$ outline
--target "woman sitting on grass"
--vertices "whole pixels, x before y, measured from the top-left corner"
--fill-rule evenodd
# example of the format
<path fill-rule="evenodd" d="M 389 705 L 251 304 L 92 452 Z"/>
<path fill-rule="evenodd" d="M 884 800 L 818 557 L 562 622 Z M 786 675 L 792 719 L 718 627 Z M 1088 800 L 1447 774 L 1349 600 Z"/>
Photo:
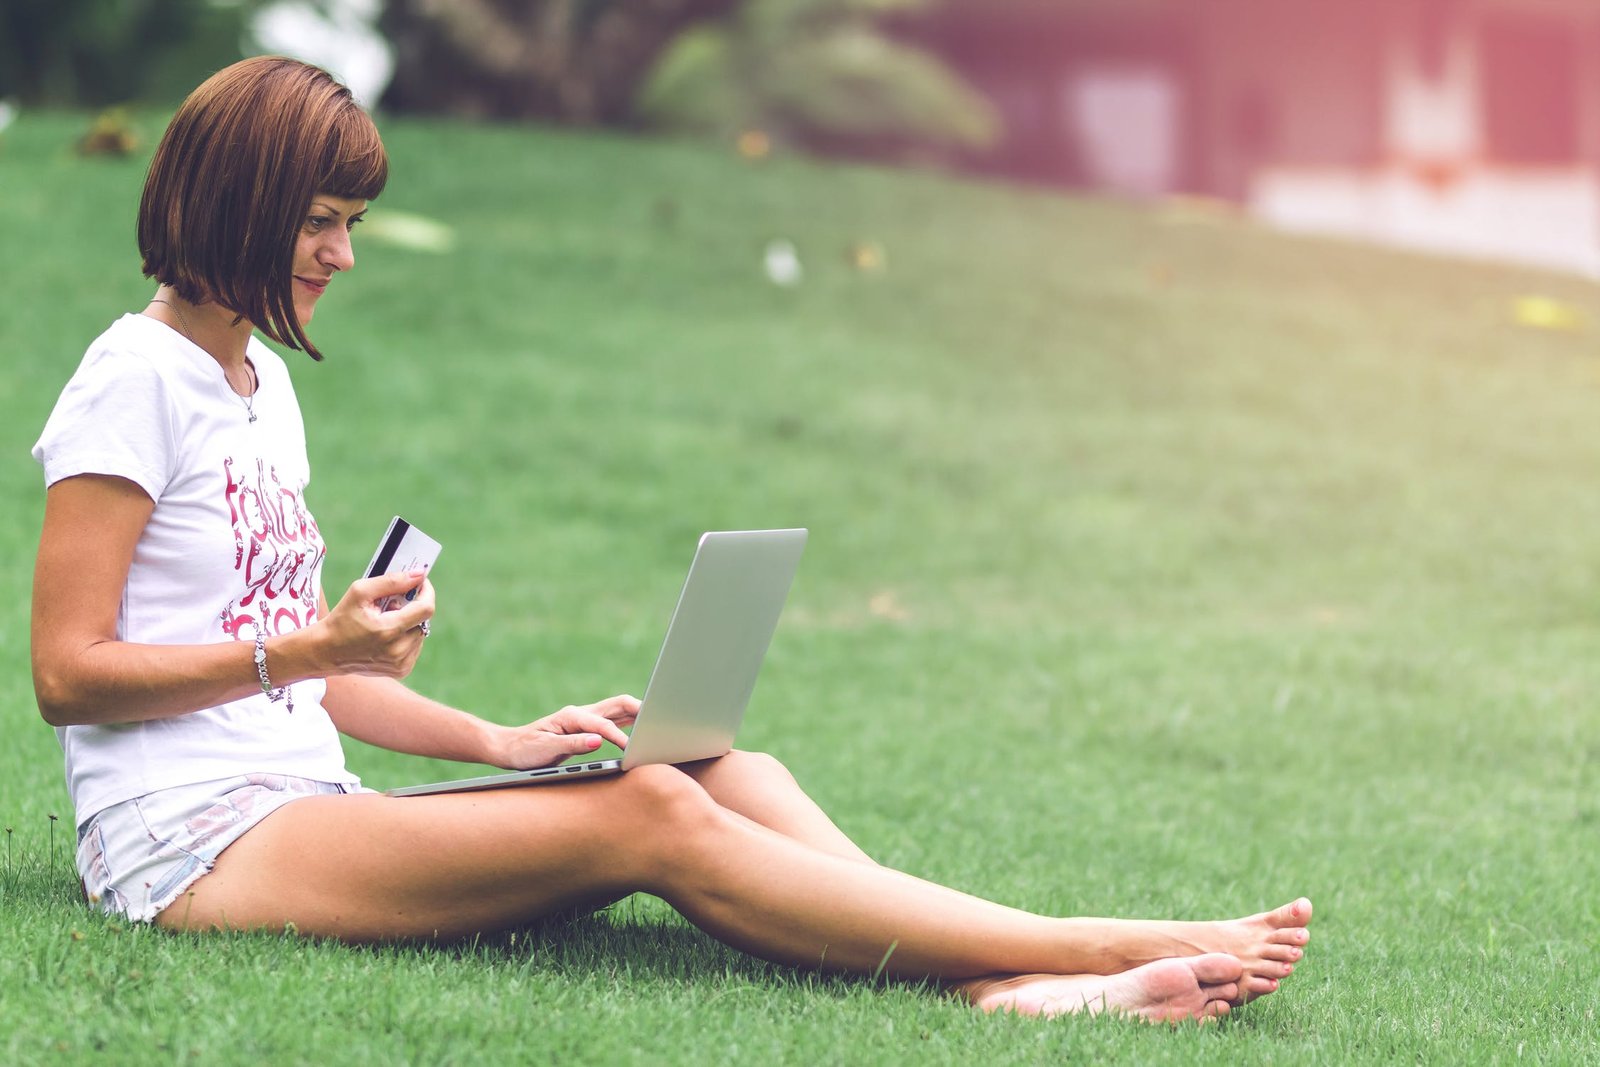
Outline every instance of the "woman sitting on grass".
<path fill-rule="evenodd" d="M 355 941 L 470 937 L 645 891 L 663 898 L 703 931 L 744 952 L 795 966 L 933 980 L 981 1008 L 1047 1014 L 1107 1010 L 1158 1020 L 1213 1017 L 1277 987 L 1302 956 L 1312 906 L 1304 899 L 1247 918 L 1209 923 L 1049 917 L 1009 909 L 877 865 L 829 820 L 774 758 L 742 751 L 684 766 L 646 766 L 603 780 L 396 800 L 364 789 L 345 766 L 338 733 L 401 752 L 526 770 L 625 739 L 639 703 L 627 695 L 562 710 L 522 727 L 499 726 L 419 696 L 400 684 L 419 656 L 435 609 L 434 589 L 420 572 L 355 581 L 331 609 L 319 588 L 325 548 L 304 497 L 309 474 L 301 415 L 284 361 L 252 331 L 321 359 L 304 330 L 331 281 L 354 265 L 350 233 L 386 183 L 387 158 L 371 120 L 325 71 L 270 56 L 231 65 L 198 87 L 175 116 L 154 156 L 140 206 L 137 238 L 156 296 L 95 339 L 57 404 L 35 449 L 48 487 L 33 599 L 32 654 L 37 703 L 62 743 L 78 829 L 77 863 L 89 901 L 105 911 L 170 929 L 274 929 Z M 411 603 L 383 613 L 376 602 L 415 590 Z"/>

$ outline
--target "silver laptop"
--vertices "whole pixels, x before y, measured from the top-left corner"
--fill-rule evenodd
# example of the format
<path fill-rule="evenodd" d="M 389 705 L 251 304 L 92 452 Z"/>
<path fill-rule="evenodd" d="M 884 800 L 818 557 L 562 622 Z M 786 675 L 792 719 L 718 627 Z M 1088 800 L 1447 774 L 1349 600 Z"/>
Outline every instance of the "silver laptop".
<path fill-rule="evenodd" d="M 723 755 L 731 749 L 794 577 L 807 536 L 805 529 L 705 533 L 701 538 L 651 677 L 626 749 L 622 758 L 569 763 L 550 767 L 392 789 L 389 796 L 413 796 L 545 783 L 618 773 L 645 764 L 686 762 Z"/>

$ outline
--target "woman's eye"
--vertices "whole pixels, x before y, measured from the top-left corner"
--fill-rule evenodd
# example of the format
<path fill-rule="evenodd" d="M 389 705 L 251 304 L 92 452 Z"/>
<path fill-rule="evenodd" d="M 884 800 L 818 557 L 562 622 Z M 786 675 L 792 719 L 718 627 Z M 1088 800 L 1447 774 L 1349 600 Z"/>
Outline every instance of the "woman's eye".
<path fill-rule="evenodd" d="M 312 216 L 307 218 L 306 223 L 306 228 L 313 232 L 320 231 L 329 221 L 327 217 L 321 216 Z"/>

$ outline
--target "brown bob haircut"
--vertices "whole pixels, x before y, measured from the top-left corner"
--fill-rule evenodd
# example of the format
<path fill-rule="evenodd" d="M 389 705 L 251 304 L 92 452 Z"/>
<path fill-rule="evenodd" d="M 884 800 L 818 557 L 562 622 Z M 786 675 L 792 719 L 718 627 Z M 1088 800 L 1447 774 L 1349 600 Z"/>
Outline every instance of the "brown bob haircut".
<path fill-rule="evenodd" d="M 387 182 L 387 156 L 373 122 L 344 86 L 322 69 L 288 58 L 265 56 L 243 60 L 216 73 L 193 91 L 172 119 L 152 160 L 141 200 L 137 232 L 144 273 L 195 304 L 213 301 L 242 317 L 277 342 L 322 358 L 305 334 L 293 307 L 293 259 L 296 240 L 312 198 L 318 194 L 365 200 L 377 198 Z"/>

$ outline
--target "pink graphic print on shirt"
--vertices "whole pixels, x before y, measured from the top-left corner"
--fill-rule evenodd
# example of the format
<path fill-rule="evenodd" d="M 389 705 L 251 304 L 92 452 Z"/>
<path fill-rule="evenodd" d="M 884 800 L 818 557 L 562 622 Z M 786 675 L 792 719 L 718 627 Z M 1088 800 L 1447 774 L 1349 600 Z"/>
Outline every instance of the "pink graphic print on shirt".
<path fill-rule="evenodd" d="M 246 589 L 220 613 L 224 631 L 237 640 L 254 640 L 256 630 L 263 627 L 268 636 L 291 632 L 313 623 L 319 615 L 315 574 L 327 550 L 315 522 L 305 504 L 301 486 L 284 486 L 274 468 L 257 459 L 252 470 L 237 471 L 231 456 L 223 464 L 226 477 L 226 493 L 235 545 L 234 569 L 242 574 Z"/>

